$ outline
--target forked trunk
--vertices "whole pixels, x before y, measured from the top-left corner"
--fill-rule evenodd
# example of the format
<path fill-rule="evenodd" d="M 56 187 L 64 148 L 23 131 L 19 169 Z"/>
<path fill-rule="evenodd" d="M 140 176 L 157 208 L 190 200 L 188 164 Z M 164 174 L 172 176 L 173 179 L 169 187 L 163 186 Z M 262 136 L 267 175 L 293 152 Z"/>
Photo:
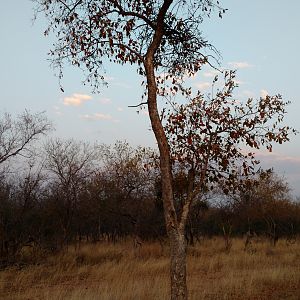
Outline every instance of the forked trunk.
<path fill-rule="evenodd" d="M 173 230 L 169 233 L 170 247 L 170 255 L 171 263 L 170 267 L 171 283 L 171 300 L 186 300 L 188 296 L 186 280 L 186 243 L 185 239 L 184 234 L 177 231 L 178 230 Z"/>

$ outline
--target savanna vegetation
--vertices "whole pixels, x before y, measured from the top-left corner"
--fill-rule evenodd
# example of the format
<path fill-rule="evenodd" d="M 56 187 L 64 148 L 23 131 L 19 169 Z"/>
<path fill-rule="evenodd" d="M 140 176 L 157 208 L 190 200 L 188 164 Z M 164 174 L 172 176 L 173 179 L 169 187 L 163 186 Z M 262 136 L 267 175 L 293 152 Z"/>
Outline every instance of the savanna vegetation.
<path fill-rule="evenodd" d="M 67 299 L 78 300 L 84 299 L 91 300 L 99 299 L 122 300 L 139 299 L 143 300 L 166 299 L 170 297 L 169 284 L 169 250 L 167 244 L 155 242 L 144 242 L 141 247 L 134 248 L 131 238 L 114 243 L 103 242 L 84 244 L 79 248 L 72 247 L 56 254 L 41 257 L 35 256 L 33 264 L 33 249 L 29 247 L 22 250 L 23 264 L 12 266 L 0 272 L 0 299 L 11 300 L 40 299 L 63 300 Z M 300 254 L 299 242 L 287 245 L 285 240 L 280 240 L 274 248 L 267 240 L 259 238 L 254 241 L 251 251 L 244 251 L 244 240 L 237 238 L 232 239 L 232 246 L 229 254 L 224 247 L 224 241 L 221 237 L 203 238 L 194 246 L 189 246 L 187 256 L 187 267 L 189 298 L 194 300 L 205 299 L 215 300 L 222 299 L 238 299 L 242 300 L 265 299 L 286 299 L 295 300 L 299 299 L 300 289 L 300 272 L 299 268 Z"/>
<path fill-rule="evenodd" d="M 217 0 L 196 1 L 166 0 L 162 1 L 34 0 L 36 13 L 45 15 L 48 23 L 44 35 L 55 34 L 56 41 L 48 54 L 62 81 L 64 64 L 71 64 L 86 71 L 86 82 L 91 84 L 96 93 L 105 82 L 104 69 L 106 63 L 131 64 L 142 77 L 143 94 L 137 107 L 147 106 L 150 124 L 158 146 L 158 151 L 141 147 L 134 148 L 125 142 L 118 142 L 114 145 L 93 145 L 72 140 L 49 139 L 37 148 L 33 148 L 36 139 L 50 130 L 52 126 L 43 115 L 32 115 L 27 112 L 15 121 L 8 115 L 4 116 L 1 130 L 0 161 L 2 169 L 0 185 L 0 254 L 5 297 L 92 299 L 187 299 L 189 294 L 194 299 L 239 299 L 276 296 L 293 297 L 299 292 L 299 275 L 294 263 L 300 258 L 293 251 L 298 251 L 297 236 L 300 230 L 299 204 L 290 197 L 288 184 L 271 170 L 260 170 L 254 153 L 259 149 L 266 149 L 271 152 L 273 144 L 287 142 L 296 130 L 284 124 L 287 102 L 277 95 L 242 101 L 233 98 L 233 91 L 236 86 L 235 71 L 218 69 L 220 54 L 203 36 L 201 25 L 203 18 L 212 16 L 216 11 L 221 19 L 226 11 Z M 200 71 L 205 64 L 220 72 L 213 80 L 212 94 L 207 95 L 189 86 L 188 79 Z M 169 280 L 166 276 L 166 265 L 169 270 Z M 165 257 L 166 250 L 169 255 L 169 264 Z"/>
<path fill-rule="evenodd" d="M 179 0 L 165 0 L 157 1 L 133 0 L 129 1 L 117 0 L 100 1 L 96 0 L 34 0 L 36 15 L 43 15 L 48 21 L 43 35 L 54 35 L 55 41 L 49 55 L 52 66 L 58 70 L 59 80 L 63 78 L 63 69 L 65 65 L 73 65 L 84 71 L 85 81 L 93 87 L 95 92 L 99 92 L 103 84 L 106 84 L 104 74 L 110 63 L 122 65 L 132 65 L 141 77 L 141 83 L 144 88 L 140 103 L 135 107 L 146 107 L 149 114 L 149 121 L 158 146 L 159 180 L 165 228 L 170 246 L 170 278 L 171 300 L 187 299 L 186 245 L 186 229 L 190 227 L 192 210 L 206 190 L 218 185 L 226 193 L 238 191 L 249 182 L 244 179 L 254 173 L 256 161 L 253 152 L 247 150 L 265 148 L 272 152 L 272 144 L 287 142 L 294 129 L 282 125 L 288 102 L 283 101 L 280 95 L 263 97 L 256 102 L 250 99 L 245 103 L 233 99 L 232 91 L 236 85 L 233 70 L 219 70 L 220 55 L 214 46 L 210 44 L 202 30 L 202 21 L 216 14 L 221 18 L 226 12 L 220 1 L 210 0 L 193 1 Z M 208 97 L 208 102 L 202 91 L 194 90 L 186 79 L 196 75 L 204 65 L 212 67 L 224 75 L 224 86 L 217 85 L 218 76 L 213 80 L 216 87 Z M 64 185 L 63 192 L 73 199 L 67 203 L 67 216 L 63 217 L 64 241 L 68 237 L 79 199 L 75 192 L 76 188 L 70 187 L 70 181 L 65 179 L 62 172 L 56 172 L 60 182 Z M 222 229 L 229 245 L 229 236 L 232 230 L 226 215 Z M 178 174 L 186 182 L 178 196 L 174 183 Z M 132 220 L 131 232 L 137 230 L 141 213 L 138 209 Z M 133 200 L 136 188 L 130 186 L 124 196 L 126 200 Z M 147 194 L 146 205 L 153 214 L 153 202 L 149 204 Z M 119 232 L 128 230 L 120 224 Z M 133 215 L 126 212 L 125 216 L 131 219 Z M 148 192 L 154 192 L 147 188 L 143 188 Z"/>
<path fill-rule="evenodd" d="M 162 195 L 157 155 L 152 149 L 132 146 L 125 142 L 118 141 L 113 145 L 92 145 L 72 140 L 50 139 L 36 140 L 52 128 L 44 115 L 38 114 L 38 124 L 48 124 L 37 135 L 29 139 L 25 148 L 1 162 L 0 211 L 1 226 L 0 279 L 1 299 L 167 299 L 169 295 L 168 258 L 169 248 L 164 223 Z M 262 170 L 247 179 L 247 183 L 241 191 L 225 192 L 221 185 L 199 194 L 193 203 L 185 231 L 185 239 L 188 245 L 187 251 L 189 295 L 191 299 L 267 299 L 271 296 L 275 299 L 296 299 L 300 291 L 299 255 L 300 205 L 290 194 L 287 182 L 270 170 Z M 176 209 L 180 210 L 189 185 L 187 173 L 178 165 L 174 171 L 174 196 L 176 200 Z M 26 112 L 28 119 L 20 118 L 16 120 L 7 115 L 2 120 L 10 119 L 12 125 L 2 135 L 2 143 L 10 141 L 10 131 L 21 122 L 35 122 L 36 115 Z"/>
<path fill-rule="evenodd" d="M 27 119 L 21 116 L 15 121 L 9 116 L 12 125 L 3 130 L 1 148 L 8 149 L 5 154 L 2 149 L 1 157 L 8 157 L 1 164 L 0 201 L 0 255 L 2 268 L 19 261 L 23 247 L 28 246 L 51 253 L 63 250 L 70 245 L 77 246 L 87 242 L 95 243 L 103 241 L 115 243 L 131 238 L 139 246 L 145 241 L 163 241 L 166 236 L 163 213 L 162 189 L 156 151 L 149 148 L 133 147 L 126 142 L 119 141 L 112 145 L 96 144 L 92 145 L 74 140 L 46 139 L 38 144 L 37 138 L 51 129 L 51 125 L 44 115 L 35 115 L 25 112 Z M 275 246 L 279 239 L 286 240 L 287 244 L 294 243 L 300 230 L 300 205 L 291 197 L 288 183 L 271 170 L 260 170 L 253 175 L 247 177 L 241 189 L 224 190 L 224 181 L 207 183 L 194 200 L 185 229 L 185 240 L 190 245 L 194 245 L 205 237 L 223 236 L 225 248 L 230 251 L 232 238 L 247 235 L 245 250 L 251 249 L 251 240 L 257 236 L 264 236 Z M 183 208 L 190 186 L 189 175 L 184 165 L 174 164 L 173 179 L 175 208 L 179 213 Z M 23 126 L 31 131 L 19 132 L 19 137 L 15 133 L 15 126 Z M 43 126 L 38 135 L 32 135 L 31 129 L 37 126 Z M 7 116 L 1 120 L 3 124 L 7 124 Z M 12 147 L 12 140 L 18 146 Z M 23 139 L 28 142 L 24 145 Z"/>

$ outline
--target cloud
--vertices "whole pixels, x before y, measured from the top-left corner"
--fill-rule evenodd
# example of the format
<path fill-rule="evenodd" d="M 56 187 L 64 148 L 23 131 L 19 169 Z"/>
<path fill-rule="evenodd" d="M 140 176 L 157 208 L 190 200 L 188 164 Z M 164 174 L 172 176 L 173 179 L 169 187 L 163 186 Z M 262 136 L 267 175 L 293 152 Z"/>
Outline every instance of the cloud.
<path fill-rule="evenodd" d="M 53 106 L 53 107 L 55 114 L 61 116 L 62 114 L 62 113 L 59 106 Z"/>
<path fill-rule="evenodd" d="M 63 104 L 67 106 L 79 106 L 83 104 L 85 102 L 91 99 L 92 99 L 92 97 L 88 95 L 83 94 L 79 94 L 75 93 L 70 97 L 65 97 L 63 100 Z"/>
<path fill-rule="evenodd" d="M 202 82 L 204 83 L 196 83 L 195 86 L 200 90 L 204 90 L 209 88 L 210 86 L 211 88 L 211 83 L 207 82 Z"/>
<path fill-rule="evenodd" d="M 213 71 L 204 72 L 203 76 L 206 77 L 210 78 L 214 77 L 219 74 L 220 74 L 220 72 L 216 70 L 211 70 Z"/>
<path fill-rule="evenodd" d="M 99 100 L 101 102 L 99 103 L 106 104 L 111 103 L 111 99 L 107 98 L 103 98 Z"/>
<path fill-rule="evenodd" d="M 124 109 L 121 107 L 117 107 L 117 111 L 122 112 Z"/>
<path fill-rule="evenodd" d="M 249 68 L 253 66 L 247 62 L 229 62 L 228 65 L 230 65 L 232 68 L 239 69 Z"/>
<path fill-rule="evenodd" d="M 260 96 L 263 98 L 267 98 L 265 97 L 269 95 L 269 94 L 267 90 L 263 89 L 260 91 Z"/>
<path fill-rule="evenodd" d="M 99 120 L 112 121 L 114 120 L 112 116 L 109 114 L 95 113 L 93 114 L 86 114 L 81 116 L 81 118 L 85 119 L 86 120 L 94 120 L 92 121 Z"/>

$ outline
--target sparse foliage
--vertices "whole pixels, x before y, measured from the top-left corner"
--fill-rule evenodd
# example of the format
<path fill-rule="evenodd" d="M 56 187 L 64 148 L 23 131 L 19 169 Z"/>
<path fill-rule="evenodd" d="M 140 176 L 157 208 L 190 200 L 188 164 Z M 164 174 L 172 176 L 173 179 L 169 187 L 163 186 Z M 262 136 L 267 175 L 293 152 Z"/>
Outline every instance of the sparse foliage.
<path fill-rule="evenodd" d="M 96 171 L 98 154 L 95 147 L 92 147 L 88 144 L 71 140 L 63 140 L 58 139 L 54 140 L 50 140 L 45 146 L 45 168 L 53 178 L 53 186 L 52 190 L 53 194 L 53 198 L 59 202 L 60 216 L 59 220 L 64 233 L 62 242 L 63 244 L 70 238 L 72 222 L 75 214 L 79 214 L 79 202 L 80 194 L 85 191 L 87 182 L 89 181 L 95 171 Z"/>
<path fill-rule="evenodd" d="M 62 77 L 63 64 L 68 63 L 82 68 L 87 71 L 87 81 L 91 83 L 97 88 L 105 79 L 103 72 L 107 63 L 111 62 L 121 64 L 135 64 L 139 73 L 145 76 L 145 70 L 143 65 L 151 44 L 154 57 L 153 64 L 155 68 L 172 75 L 181 77 L 187 73 L 196 73 L 204 63 L 208 62 L 209 55 L 205 55 L 204 48 L 210 48 L 216 55 L 216 51 L 203 36 L 200 25 L 204 17 L 210 15 L 213 10 L 217 10 L 221 17 L 225 10 L 219 6 L 218 1 L 204 0 L 198 2 L 190 1 L 153 1 L 135 0 L 125 1 L 111 0 L 107 1 L 91 0 L 35 0 L 37 13 L 44 12 L 50 24 L 45 31 L 45 36 L 54 31 L 57 41 L 50 53 L 53 66 L 58 68 Z M 153 36 L 159 39 L 159 43 L 153 48 Z"/>
<path fill-rule="evenodd" d="M 252 176 L 257 172 L 256 165 L 260 162 L 255 159 L 255 151 L 264 148 L 271 152 L 273 143 L 282 143 L 288 141 L 291 135 L 296 133 L 295 129 L 282 125 L 286 111 L 286 107 L 289 103 L 282 100 L 281 95 L 267 96 L 256 101 L 252 99 L 242 102 L 233 98 L 235 72 L 225 72 L 224 87 L 218 91 L 215 96 L 207 97 L 199 92 L 187 105 L 178 105 L 168 113 L 164 113 L 165 123 L 165 128 L 170 144 L 171 157 L 174 165 L 181 164 L 185 166 L 186 170 L 190 170 L 198 178 L 193 183 L 194 187 L 193 192 L 213 187 L 217 184 L 221 184 L 224 192 L 228 194 L 236 189 L 242 189 L 247 183 L 247 177 Z"/>
<path fill-rule="evenodd" d="M 200 93 L 186 106 L 181 106 L 182 114 L 178 114 L 178 118 L 172 118 L 171 130 L 163 126 L 158 107 L 158 102 L 160 95 L 168 100 L 179 93 L 188 98 L 193 94 L 191 88 L 184 86 L 184 77 L 196 74 L 204 64 L 211 64 L 211 58 L 218 56 L 217 52 L 202 35 L 201 25 L 203 18 L 216 11 L 221 18 L 225 10 L 219 5 L 219 1 L 207 0 L 198 1 L 174 0 L 147 1 L 143 0 L 120 1 L 116 0 L 101 1 L 97 0 L 35 0 L 37 12 L 43 12 L 49 21 L 49 25 L 45 31 L 46 35 L 53 31 L 56 36 L 56 43 L 50 53 L 53 66 L 58 68 L 62 78 L 62 69 L 65 63 L 77 66 L 87 71 L 86 78 L 97 90 L 104 81 L 104 66 L 108 61 L 119 64 L 135 64 L 138 73 L 144 76 L 145 100 L 141 105 L 147 105 L 152 128 L 158 145 L 160 157 L 161 187 L 166 229 L 170 243 L 170 251 L 171 299 L 187 299 L 186 270 L 186 244 L 184 235 L 186 223 L 194 196 L 198 192 L 198 188 L 194 186 L 195 178 L 200 175 L 199 188 L 207 181 L 214 181 L 228 171 L 229 188 L 237 177 L 233 174 L 233 167 L 239 164 L 235 158 L 242 160 L 241 168 L 244 175 L 252 171 L 239 147 L 239 142 L 245 142 L 251 147 L 258 148 L 260 141 L 270 147 L 269 142 L 275 141 L 280 143 L 286 141 L 289 129 L 284 127 L 280 132 L 270 131 L 266 122 L 278 113 L 281 121 L 284 104 L 279 97 L 268 97 L 260 102 L 258 106 L 252 105 L 251 99 L 246 106 L 230 105 L 226 102 L 233 89 L 232 73 L 229 73 L 224 90 L 219 92 L 211 105 L 207 102 L 200 103 L 202 98 Z M 174 158 L 193 165 L 188 172 L 188 195 L 180 214 L 176 210 L 174 198 L 172 165 Z M 208 167 L 214 169 L 207 178 Z M 253 154 L 250 154 L 250 163 L 254 161 Z M 219 126 L 210 122 L 222 122 Z M 202 116 L 204 123 L 197 119 Z M 208 119 L 203 118 L 207 113 Z"/>
<path fill-rule="evenodd" d="M 14 120 L 10 114 L 6 113 L 1 117 L 0 122 L 0 164 L 15 156 L 20 155 L 31 157 L 31 147 L 34 141 L 35 141 L 43 135 L 50 131 L 52 127 L 50 123 L 43 113 L 39 113 L 33 114 L 28 111 L 25 111 Z"/>

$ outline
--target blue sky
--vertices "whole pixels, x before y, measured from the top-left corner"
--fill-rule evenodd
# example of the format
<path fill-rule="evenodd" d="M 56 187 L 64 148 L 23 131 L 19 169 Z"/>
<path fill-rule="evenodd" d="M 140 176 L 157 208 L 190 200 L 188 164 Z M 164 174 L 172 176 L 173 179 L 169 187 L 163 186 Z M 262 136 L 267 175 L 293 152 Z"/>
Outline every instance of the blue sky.
<path fill-rule="evenodd" d="M 47 60 L 47 53 L 51 45 L 52 40 L 43 36 L 45 25 L 42 15 L 32 26 L 33 6 L 31 0 L 11 0 L 2 2 L 0 13 L 0 36 L 1 40 L 0 55 L 0 85 L 1 89 L 0 112 L 18 113 L 26 108 L 32 111 L 45 111 L 56 127 L 55 136 L 108 143 L 112 143 L 118 139 L 125 139 L 134 145 L 156 146 L 150 127 L 147 114 L 143 113 L 137 114 L 135 109 L 127 106 L 139 103 L 141 94 L 140 79 L 130 67 L 108 66 L 106 75 L 110 88 L 103 88 L 102 94 L 92 94 L 90 87 L 82 85 L 83 76 L 79 70 L 66 67 L 63 83 L 65 92 L 60 91 L 57 79 Z M 222 67 L 227 68 L 238 68 L 237 78 L 241 84 L 235 95 L 240 98 L 257 97 L 266 93 L 272 94 L 281 93 L 285 99 L 293 101 L 288 110 L 287 123 L 300 131 L 300 104 L 298 91 L 300 63 L 300 41 L 299 37 L 300 23 L 299 13 L 300 9 L 300 0 L 290 0 L 286 2 L 278 0 L 222 0 L 223 6 L 229 9 L 222 20 L 214 16 L 203 23 L 203 33 L 222 54 Z M 258 152 L 258 157 L 265 167 L 274 166 L 276 171 L 288 179 L 295 194 L 300 195 L 300 135 L 292 138 L 291 142 L 282 146 L 275 146 L 273 153 Z M 193 79 L 193 85 L 205 90 L 211 82 L 211 70 L 206 69 Z"/>

